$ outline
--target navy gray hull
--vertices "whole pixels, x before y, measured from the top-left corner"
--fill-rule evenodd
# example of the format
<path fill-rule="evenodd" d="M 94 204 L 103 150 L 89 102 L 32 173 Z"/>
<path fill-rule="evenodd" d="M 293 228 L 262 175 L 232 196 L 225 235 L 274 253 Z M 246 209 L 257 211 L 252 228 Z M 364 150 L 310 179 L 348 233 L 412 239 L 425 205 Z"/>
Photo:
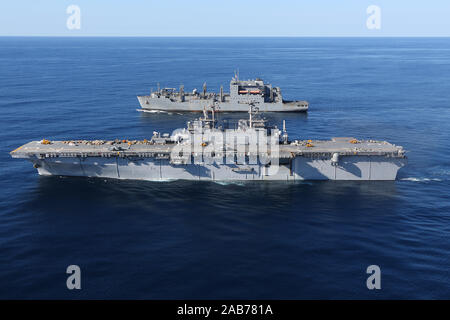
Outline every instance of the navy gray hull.
<path fill-rule="evenodd" d="M 342 159 L 339 165 L 333 165 L 330 159 L 316 159 L 301 157 L 294 157 L 289 164 L 280 164 L 275 175 L 270 175 L 271 168 L 262 164 L 250 165 L 221 165 L 201 164 L 177 165 L 171 164 L 169 159 L 143 158 L 130 159 L 124 158 L 81 157 L 77 158 L 47 158 L 41 159 L 29 158 L 41 175 L 99 177 L 104 178 L 125 179 L 155 181 L 186 180 L 229 181 L 252 181 L 261 180 L 284 181 L 319 180 L 396 180 L 397 171 L 407 163 L 405 159 L 388 158 L 384 156 L 349 156 Z"/>
<path fill-rule="evenodd" d="M 283 99 L 280 88 L 266 83 L 261 79 L 251 80 L 239 80 L 236 75 L 230 82 L 230 93 L 224 93 L 222 86 L 219 93 L 208 92 L 204 83 L 202 93 L 195 89 L 191 92 L 185 92 L 184 87 L 180 87 L 179 91 L 173 88 L 166 88 L 160 89 L 147 95 L 138 96 L 139 102 L 143 111 L 156 111 L 181 112 L 185 111 L 200 112 L 212 105 L 216 105 L 216 112 L 247 112 L 249 103 L 255 104 L 261 112 L 304 112 L 308 110 L 309 106 L 308 101 L 288 101 Z"/>
<path fill-rule="evenodd" d="M 185 112 L 202 112 L 204 109 L 209 107 L 211 103 L 209 100 L 202 100 L 185 102 L 181 103 L 164 97 L 158 98 L 153 98 L 150 96 L 137 96 L 143 111 L 148 111 Z M 308 110 L 308 105 L 303 102 L 281 102 L 277 103 L 260 103 L 258 106 L 261 112 L 304 112 Z M 248 112 L 248 104 L 244 104 L 231 102 L 216 103 L 218 112 Z"/>

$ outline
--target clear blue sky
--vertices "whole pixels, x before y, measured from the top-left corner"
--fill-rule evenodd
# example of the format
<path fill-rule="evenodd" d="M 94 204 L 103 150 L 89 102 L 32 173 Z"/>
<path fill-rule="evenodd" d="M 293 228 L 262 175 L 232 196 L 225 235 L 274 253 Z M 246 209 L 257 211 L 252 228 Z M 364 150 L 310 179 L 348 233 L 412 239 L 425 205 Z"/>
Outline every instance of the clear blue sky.
<path fill-rule="evenodd" d="M 12 0 L 1 0 L 0 5 L 0 36 L 13 35 L 68 36 L 450 36 L 450 0 L 270 0 L 163 0 L 159 1 L 145 0 Z M 66 10 L 70 4 L 78 5 L 81 10 L 81 30 L 69 30 L 66 26 L 67 15 Z M 366 26 L 367 15 L 366 10 L 369 5 L 378 5 L 381 9 L 381 30 L 369 30 Z"/>

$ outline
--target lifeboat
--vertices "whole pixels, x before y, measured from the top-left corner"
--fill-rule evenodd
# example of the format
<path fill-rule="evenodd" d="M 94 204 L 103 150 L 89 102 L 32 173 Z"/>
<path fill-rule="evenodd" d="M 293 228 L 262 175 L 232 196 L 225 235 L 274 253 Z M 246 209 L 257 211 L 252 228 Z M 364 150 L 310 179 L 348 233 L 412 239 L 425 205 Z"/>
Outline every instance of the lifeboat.
<path fill-rule="evenodd" d="M 253 94 L 259 94 L 262 92 L 259 90 L 251 90 L 250 93 Z"/>
<path fill-rule="evenodd" d="M 246 94 L 250 91 L 246 90 L 239 90 L 238 93 L 241 94 Z"/>

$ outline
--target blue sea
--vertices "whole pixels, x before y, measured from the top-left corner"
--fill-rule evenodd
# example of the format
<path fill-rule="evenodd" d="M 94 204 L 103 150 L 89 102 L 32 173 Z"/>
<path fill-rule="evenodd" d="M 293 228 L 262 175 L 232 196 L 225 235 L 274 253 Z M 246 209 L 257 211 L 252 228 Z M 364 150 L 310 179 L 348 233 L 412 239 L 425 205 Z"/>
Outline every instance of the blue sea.
<path fill-rule="evenodd" d="M 450 297 L 450 38 L 52 38 L 3 37 L 0 43 L 0 299 L 90 298 L 189 299 L 316 299 L 442 299 Z M 121 181 L 89 178 L 40 177 L 28 161 L 11 158 L 8 152 L 29 141 L 43 139 L 148 139 L 154 130 L 168 132 L 183 126 L 193 114 L 141 113 L 136 97 L 160 86 L 176 87 L 183 84 L 187 90 L 200 89 L 205 80 L 209 91 L 218 91 L 221 84 L 225 89 L 237 68 L 242 79 L 259 77 L 281 88 L 285 99 L 305 99 L 311 103 L 308 114 L 266 114 L 268 120 L 279 125 L 285 118 L 290 137 L 308 139 L 347 136 L 390 141 L 407 149 L 408 165 L 400 170 L 397 181 L 379 182 L 310 181 L 293 183 L 269 182 L 238 183 Z M 70 264 L 81 267 L 81 290 L 68 290 L 66 269 Z M 378 265 L 381 270 L 381 290 L 367 290 L 368 265 Z M 236 115 L 220 114 L 235 119 Z"/>

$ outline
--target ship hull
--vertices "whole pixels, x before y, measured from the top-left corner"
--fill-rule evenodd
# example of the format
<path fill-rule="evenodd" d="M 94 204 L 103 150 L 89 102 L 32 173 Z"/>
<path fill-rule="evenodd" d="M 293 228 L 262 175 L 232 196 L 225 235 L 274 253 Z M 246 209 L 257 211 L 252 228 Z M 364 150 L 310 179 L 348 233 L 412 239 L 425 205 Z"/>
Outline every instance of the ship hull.
<path fill-rule="evenodd" d="M 150 96 L 138 96 L 139 103 L 143 111 L 156 111 L 179 112 L 200 112 L 211 107 L 214 103 L 214 101 L 207 99 L 191 100 L 183 102 L 164 97 L 158 98 L 154 98 Z M 282 101 L 284 102 L 262 103 L 258 103 L 257 108 L 258 106 L 260 112 L 306 112 L 308 109 L 308 104 L 304 101 Z M 218 102 L 216 106 L 217 107 L 216 112 L 248 112 L 250 106 L 246 103 L 240 103 L 228 101 L 224 102 Z"/>
<path fill-rule="evenodd" d="M 395 180 L 399 169 L 406 164 L 406 158 L 394 158 L 383 156 L 350 156 L 343 157 L 339 164 L 334 164 L 328 159 L 314 159 L 307 157 L 297 157 L 290 159 L 288 164 L 281 164 L 277 167 L 272 167 L 261 164 L 248 165 L 228 164 L 185 164 L 177 165 L 170 163 L 170 159 L 142 158 L 131 159 L 125 158 L 106 158 L 102 157 L 74 158 L 58 158 L 30 159 L 41 175 L 76 176 L 155 181 L 186 180 L 227 181 L 254 181 L 259 180 L 286 181 L 309 180 Z"/>

